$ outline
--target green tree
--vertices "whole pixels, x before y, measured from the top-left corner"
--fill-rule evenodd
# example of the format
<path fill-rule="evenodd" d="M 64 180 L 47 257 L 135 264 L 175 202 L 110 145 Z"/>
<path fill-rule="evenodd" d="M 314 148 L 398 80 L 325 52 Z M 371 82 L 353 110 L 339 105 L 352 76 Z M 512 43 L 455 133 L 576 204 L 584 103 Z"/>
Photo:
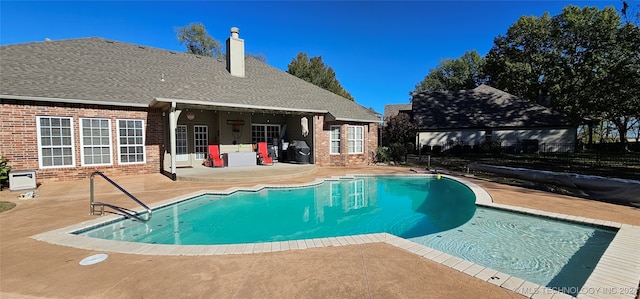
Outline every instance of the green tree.
<path fill-rule="evenodd" d="M 416 84 L 414 92 L 430 92 L 452 90 L 450 91 L 470 89 L 474 88 L 481 84 L 485 81 L 482 73 L 482 69 L 484 62 L 482 57 L 474 50 L 467 52 L 457 59 L 453 59 L 449 58 L 441 61 L 435 69 L 430 69 L 428 75 L 420 82 Z"/>
<path fill-rule="evenodd" d="M 324 64 L 321 56 L 313 57 L 309 59 L 307 54 L 302 52 L 297 54 L 296 58 L 294 58 L 288 66 L 287 72 L 295 76 L 320 87 L 353 101 L 354 99 L 341 85 L 337 79 L 335 73 L 332 68 Z"/>
<path fill-rule="evenodd" d="M 608 68 L 602 72 L 601 79 L 593 93 L 597 100 L 596 108 L 602 112 L 602 118 L 611 122 L 615 125 L 622 143 L 627 143 L 627 134 L 633 127 L 640 114 L 640 28 L 635 24 L 627 23 L 617 31 L 603 58 Z"/>
<path fill-rule="evenodd" d="M 382 132 L 384 140 L 389 144 L 399 143 L 404 145 L 405 143 L 415 142 L 416 126 L 409 115 L 401 112 L 394 116 L 388 117 L 385 121 L 385 125 Z"/>
<path fill-rule="evenodd" d="M 579 8 L 571 5 L 564 8 L 561 14 L 551 17 L 547 12 L 541 17 L 522 17 L 508 29 L 506 35 L 497 37 L 494 41 L 494 46 L 487 55 L 484 71 L 493 86 L 534 102 L 547 96 L 551 97 L 553 106 L 567 114 L 576 124 L 584 119 L 605 119 L 615 124 L 620 134 L 621 141 L 626 142 L 626 134 L 632 117 L 637 116 L 639 63 L 640 40 L 637 25 L 630 23 L 622 25 L 620 16 L 611 6 L 600 10 L 596 7 Z"/>
<path fill-rule="evenodd" d="M 191 23 L 191 24 L 176 29 L 177 38 L 181 45 L 185 45 L 186 49 L 186 52 L 198 55 L 219 58 L 223 57 L 220 43 L 208 34 L 203 24 L 199 23 Z"/>
<path fill-rule="evenodd" d="M 550 14 L 546 13 L 541 17 L 523 16 L 507 30 L 506 35 L 500 35 L 494 39 L 494 45 L 485 58 L 484 72 L 492 86 L 518 96 L 536 102 L 542 90 L 546 89 L 545 84 L 546 74 L 553 65 L 549 57 L 553 21 Z"/>

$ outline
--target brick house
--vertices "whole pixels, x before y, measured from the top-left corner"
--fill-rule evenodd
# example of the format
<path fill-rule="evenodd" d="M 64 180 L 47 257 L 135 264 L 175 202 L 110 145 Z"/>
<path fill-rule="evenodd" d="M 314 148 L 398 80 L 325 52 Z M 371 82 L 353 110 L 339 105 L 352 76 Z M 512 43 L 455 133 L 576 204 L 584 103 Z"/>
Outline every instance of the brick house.
<path fill-rule="evenodd" d="M 101 171 L 108 175 L 131 175 L 164 172 L 176 179 L 176 167 L 201 167 L 209 144 L 218 144 L 222 154 L 253 151 L 257 142 L 268 142 L 281 161 L 296 162 L 283 150 L 294 141 L 305 141 L 310 149 L 309 164 L 339 166 L 366 165 L 377 147 L 379 116 L 367 108 L 277 69 L 244 54 L 244 41 L 238 37 L 239 30 L 233 27 L 227 43 L 226 60 L 183 53 L 97 38 L 87 38 L 0 46 L 2 66 L 0 77 L 0 138 L 0 154 L 8 158 L 14 170 L 34 169 L 40 182 L 87 178 L 93 171 Z"/>

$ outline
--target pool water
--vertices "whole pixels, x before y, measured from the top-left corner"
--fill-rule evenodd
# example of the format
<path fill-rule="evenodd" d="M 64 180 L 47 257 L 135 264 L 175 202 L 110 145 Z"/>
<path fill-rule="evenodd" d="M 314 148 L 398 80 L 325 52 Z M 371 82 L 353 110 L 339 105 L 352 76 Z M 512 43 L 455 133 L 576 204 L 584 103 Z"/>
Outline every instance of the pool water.
<path fill-rule="evenodd" d="M 191 245 L 196 244 L 227 244 L 281 241 L 386 232 L 405 237 L 421 236 L 457 227 L 471 219 L 475 210 L 475 196 L 469 188 L 453 180 L 422 177 L 367 177 L 324 182 L 314 186 L 299 188 L 267 188 L 257 192 L 236 192 L 230 195 L 216 195 L 208 194 L 154 211 L 152 219 L 147 223 L 125 220 L 81 233 L 85 235 L 98 238 L 146 243 Z"/>
<path fill-rule="evenodd" d="M 314 186 L 295 188 L 266 188 L 256 192 L 244 191 L 226 195 L 206 194 L 155 210 L 152 219 L 146 223 L 124 220 L 76 233 L 97 238 L 158 244 L 225 244 L 267 242 L 330 237 L 385 232 L 396 235 L 492 269 L 548 287 L 582 287 L 617 231 L 490 208 L 476 207 L 474 194 L 468 187 L 452 179 L 417 176 L 378 176 L 328 181 Z"/>
<path fill-rule="evenodd" d="M 412 238 L 410 240 L 501 272 L 557 290 L 578 291 L 584 284 L 604 252 L 615 236 L 616 230 L 601 228 L 540 217 L 530 216 L 508 211 L 479 207 L 470 221 L 456 228 L 438 233 Z"/>

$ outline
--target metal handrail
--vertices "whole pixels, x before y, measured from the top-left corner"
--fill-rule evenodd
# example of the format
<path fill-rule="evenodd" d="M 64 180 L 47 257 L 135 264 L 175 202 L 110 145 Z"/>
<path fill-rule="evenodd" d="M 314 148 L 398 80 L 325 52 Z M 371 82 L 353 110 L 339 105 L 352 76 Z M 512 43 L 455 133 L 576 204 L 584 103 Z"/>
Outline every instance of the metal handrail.
<path fill-rule="evenodd" d="M 101 172 L 97 171 L 91 174 L 90 179 L 90 215 L 94 215 L 95 211 L 95 206 L 101 206 L 100 215 L 104 215 L 104 208 L 105 206 L 115 210 L 120 214 L 126 217 L 133 218 L 137 220 L 142 222 L 146 222 L 150 220 L 152 215 L 152 210 L 138 199 L 109 178 Z M 146 219 L 139 216 L 138 212 L 110 204 L 99 202 L 94 202 L 94 178 L 96 174 L 102 177 L 122 192 L 141 206 L 146 209 L 147 215 Z"/>

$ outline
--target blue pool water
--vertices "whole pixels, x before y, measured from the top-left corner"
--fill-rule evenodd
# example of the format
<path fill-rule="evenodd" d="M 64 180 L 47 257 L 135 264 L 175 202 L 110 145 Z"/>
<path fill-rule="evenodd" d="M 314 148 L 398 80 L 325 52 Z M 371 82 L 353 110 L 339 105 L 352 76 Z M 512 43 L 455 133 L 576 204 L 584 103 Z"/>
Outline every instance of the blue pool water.
<path fill-rule="evenodd" d="M 548 287 L 582 287 L 604 251 L 615 235 L 615 231 L 494 209 L 476 207 L 474 194 L 468 187 L 456 181 L 443 178 L 409 176 L 405 177 L 391 176 L 387 177 L 367 177 L 329 181 L 313 186 L 297 188 L 267 188 L 257 192 L 238 192 L 228 195 L 207 194 L 159 209 L 153 213 L 152 219 L 146 223 L 124 220 L 77 233 L 87 236 L 106 239 L 161 244 L 222 244 L 267 242 L 385 232 L 393 234 L 493 269 Z"/>
<path fill-rule="evenodd" d="M 385 232 L 404 237 L 421 236 L 457 227 L 468 221 L 475 212 L 475 196 L 469 188 L 453 180 L 421 177 L 388 177 L 384 178 L 368 177 L 364 178 L 328 181 L 318 185 L 300 188 L 267 188 L 257 192 L 238 192 L 228 195 L 216 195 L 208 194 L 154 211 L 152 219 L 147 223 L 139 223 L 129 219 L 82 233 L 92 237 L 126 241 L 165 244 L 226 244 L 280 241 Z"/>

